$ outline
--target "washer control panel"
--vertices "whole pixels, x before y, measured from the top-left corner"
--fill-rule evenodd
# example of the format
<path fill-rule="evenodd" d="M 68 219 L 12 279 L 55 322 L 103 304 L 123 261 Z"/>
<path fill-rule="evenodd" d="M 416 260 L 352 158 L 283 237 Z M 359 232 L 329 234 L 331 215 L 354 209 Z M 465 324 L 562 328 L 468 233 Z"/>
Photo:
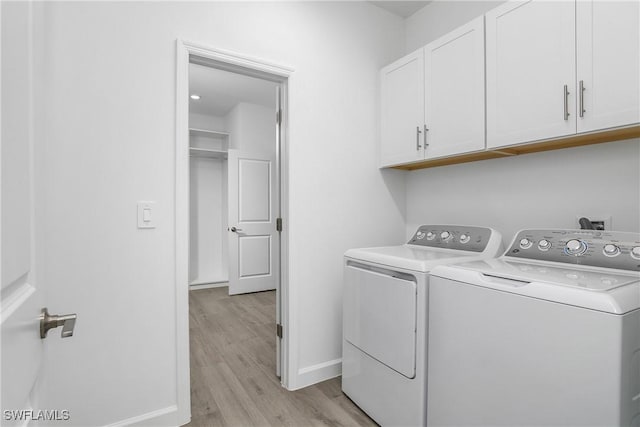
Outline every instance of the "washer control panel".
<path fill-rule="evenodd" d="M 590 230 L 552 230 L 534 229 L 532 230 L 523 230 L 518 233 L 505 254 L 509 257 L 558 262 L 590 266 L 640 271 L 640 233 Z"/>
<path fill-rule="evenodd" d="M 434 247 L 477 252 L 484 252 L 492 234 L 492 230 L 488 228 L 469 226 L 445 225 L 421 225 L 411 239 L 409 240 L 408 244 L 417 245 L 428 247 Z"/>

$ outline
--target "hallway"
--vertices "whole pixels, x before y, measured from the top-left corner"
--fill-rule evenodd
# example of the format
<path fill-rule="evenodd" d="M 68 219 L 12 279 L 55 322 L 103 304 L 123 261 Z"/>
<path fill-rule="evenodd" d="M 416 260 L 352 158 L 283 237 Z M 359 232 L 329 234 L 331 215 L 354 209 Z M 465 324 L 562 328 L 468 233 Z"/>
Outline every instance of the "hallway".
<path fill-rule="evenodd" d="M 192 420 L 189 425 L 194 427 L 215 426 L 306 426 L 316 425 L 371 426 L 377 425 L 342 393 L 340 387 L 340 377 L 293 392 L 284 389 L 275 375 L 275 291 L 229 296 L 227 287 L 200 290 L 190 291 L 191 396 Z"/>

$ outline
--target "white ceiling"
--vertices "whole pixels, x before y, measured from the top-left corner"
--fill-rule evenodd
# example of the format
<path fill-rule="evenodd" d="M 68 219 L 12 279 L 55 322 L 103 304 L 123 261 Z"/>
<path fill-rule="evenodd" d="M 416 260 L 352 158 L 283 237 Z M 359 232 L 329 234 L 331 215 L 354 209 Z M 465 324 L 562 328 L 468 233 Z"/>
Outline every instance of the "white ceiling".
<path fill-rule="evenodd" d="M 275 91 L 276 83 L 200 65 L 194 64 L 189 64 L 189 86 L 190 94 L 197 94 L 201 96 L 200 100 L 190 100 L 190 112 L 220 117 L 224 116 L 239 103 L 244 102 L 275 108 Z"/>
<path fill-rule="evenodd" d="M 400 16 L 406 18 L 413 14 L 417 11 L 421 9 L 432 1 L 408 1 L 400 0 L 380 1 L 370 0 L 371 3 L 390 12 Z"/>

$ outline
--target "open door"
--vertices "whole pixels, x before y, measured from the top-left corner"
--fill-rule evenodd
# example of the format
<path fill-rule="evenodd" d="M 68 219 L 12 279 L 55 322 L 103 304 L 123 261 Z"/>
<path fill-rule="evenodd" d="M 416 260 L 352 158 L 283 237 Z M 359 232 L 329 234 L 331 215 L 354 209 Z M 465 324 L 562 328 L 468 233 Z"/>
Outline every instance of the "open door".
<path fill-rule="evenodd" d="M 275 153 L 266 153 L 250 152 L 230 149 L 228 154 L 229 246 L 229 294 L 231 295 L 276 289 L 279 264 L 279 237 L 276 228 L 278 197 L 276 174 Z"/>
<path fill-rule="evenodd" d="M 42 284 L 35 281 L 32 220 L 34 215 L 32 195 L 33 170 L 32 163 L 32 128 L 31 124 L 32 102 L 30 95 L 32 86 L 29 70 L 31 66 L 31 52 L 29 28 L 32 4 L 28 2 L 2 2 L 0 6 L 2 67 L 1 95 L 1 218 L 1 331 L 2 337 L 1 374 L 3 425 L 26 425 L 26 413 L 18 411 L 37 409 L 37 386 L 43 360 L 43 343 L 39 336 L 38 316 L 44 304 L 44 295 Z"/>
<path fill-rule="evenodd" d="M 0 287 L 0 316 L 2 343 L 1 350 L 1 395 L 2 425 L 31 425 L 33 420 L 69 420 L 70 414 L 65 410 L 40 410 L 40 391 L 43 374 L 45 350 L 43 339 L 50 328 L 63 326 L 62 337 L 72 336 L 76 315 L 44 317 L 45 294 L 43 281 L 36 277 L 34 226 L 34 138 L 33 97 L 34 87 L 31 70 L 33 66 L 33 49 L 31 33 L 34 7 L 32 2 L 0 2 L 1 75 L 0 138 L 0 210 L 1 214 L 0 235 Z"/>

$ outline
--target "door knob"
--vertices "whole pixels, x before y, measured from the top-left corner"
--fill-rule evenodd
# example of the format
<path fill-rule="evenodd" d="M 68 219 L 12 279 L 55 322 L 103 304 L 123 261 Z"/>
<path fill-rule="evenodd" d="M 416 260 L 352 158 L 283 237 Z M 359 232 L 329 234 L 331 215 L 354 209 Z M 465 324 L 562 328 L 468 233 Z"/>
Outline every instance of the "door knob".
<path fill-rule="evenodd" d="M 58 315 L 50 315 L 46 307 L 42 309 L 40 319 L 40 335 L 41 339 L 46 338 L 48 330 L 62 326 L 63 328 L 60 337 L 65 338 L 73 336 L 73 333 L 77 316 L 76 314 Z"/>
<path fill-rule="evenodd" d="M 238 228 L 234 226 L 233 226 L 229 229 L 233 232 L 240 232 L 243 230 L 239 228 Z"/>

